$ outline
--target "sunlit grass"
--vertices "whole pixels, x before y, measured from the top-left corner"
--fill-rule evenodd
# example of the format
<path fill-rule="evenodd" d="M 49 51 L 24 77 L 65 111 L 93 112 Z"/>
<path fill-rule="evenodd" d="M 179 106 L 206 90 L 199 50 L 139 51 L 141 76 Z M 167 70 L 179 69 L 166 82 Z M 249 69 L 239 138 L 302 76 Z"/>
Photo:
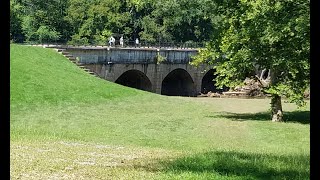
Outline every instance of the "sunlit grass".
<path fill-rule="evenodd" d="M 294 104 L 283 103 L 287 123 L 274 123 L 270 121 L 269 107 L 270 99 L 238 99 L 166 97 L 125 87 L 90 76 L 51 49 L 19 46 L 13 45 L 11 49 L 11 75 L 10 88 L 11 93 L 10 126 L 11 150 L 10 154 L 11 178 L 16 179 L 273 179 L 309 179 L 310 146 L 309 139 L 309 106 L 299 111 Z"/>
<path fill-rule="evenodd" d="M 114 99 L 114 101 L 120 100 L 123 98 L 130 97 L 138 95 L 143 97 L 143 92 L 130 88 L 125 89 L 121 86 L 98 78 L 94 78 L 84 71 L 81 70 L 64 57 L 56 52 L 52 49 L 45 49 L 41 47 L 22 46 L 14 44 L 10 46 L 10 94 L 11 108 L 31 106 L 38 106 L 68 103 L 79 103 L 83 102 L 88 103 L 103 101 L 110 99 Z"/>

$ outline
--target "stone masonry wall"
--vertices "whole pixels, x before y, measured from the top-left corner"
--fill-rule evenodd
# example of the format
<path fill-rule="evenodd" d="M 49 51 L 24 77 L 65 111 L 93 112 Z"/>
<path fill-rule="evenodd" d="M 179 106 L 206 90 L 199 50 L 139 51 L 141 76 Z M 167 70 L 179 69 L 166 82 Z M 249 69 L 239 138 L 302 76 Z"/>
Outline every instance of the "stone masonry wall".
<path fill-rule="evenodd" d="M 137 70 L 143 72 L 152 83 L 152 92 L 161 93 L 162 82 L 169 73 L 176 69 L 184 69 L 191 77 L 194 84 L 194 93 L 197 93 L 201 91 L 201 85 L 203 77 L 210 67 L 206 65 L 202 65 L 198 67 L 190 66 L 191 56 L 198 54 L 196 50 L 177 50 L 159 49 L 127 48 L 110 48 L 106 47 L 102 48 L 92 48 L 67 48 L 68 52 L 79 59 L 79 62 L 100 76 L 102 78 L 114 82 L 124 73 L 129 70 Z M 159 54 L 166 59 L 163 63 L 157 64 L 155 60 L 157 54 Z"/>

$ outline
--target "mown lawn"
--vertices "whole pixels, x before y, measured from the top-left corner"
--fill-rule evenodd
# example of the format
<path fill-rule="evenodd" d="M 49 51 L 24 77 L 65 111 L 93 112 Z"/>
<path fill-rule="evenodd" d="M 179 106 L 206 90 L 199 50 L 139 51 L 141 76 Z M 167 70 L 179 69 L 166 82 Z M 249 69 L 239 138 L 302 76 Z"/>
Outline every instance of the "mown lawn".
<path fill-rule="evenodd" d="M 11 157 L 10 162 L 11 179 L 309 179 L 310 146 L 309 103 L 305 109 L 299 109 L 293 104 L 283 103 L 287 123 L 272 123 L 268 112 L 270 99 L 229 99 L 166 97 L 125 87 L 93 77 L 82 71 L 53 50 L 34 47 L 11 45 L 10 56 L 10 91 L 11 107 L 10 112 L 11 130 Z"/>

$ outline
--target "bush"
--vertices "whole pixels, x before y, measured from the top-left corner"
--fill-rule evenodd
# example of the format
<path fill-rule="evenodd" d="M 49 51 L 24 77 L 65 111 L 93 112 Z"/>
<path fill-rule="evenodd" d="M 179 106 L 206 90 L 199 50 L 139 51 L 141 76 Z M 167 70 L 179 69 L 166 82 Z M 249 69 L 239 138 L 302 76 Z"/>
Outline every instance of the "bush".
<path fill-rule="evenodd" d="M 76 35 L 73 35 L 71 41 L 68 41 L 68 44 L 73 45 L 89 45 L 89 39 L 86 37 L 82 37 L 78 34 L 74 34 Z"/>
<path fill-rule="evenodd" d="M 102 32 L 93 36 L 94 38 L 94 43 L 97 45 L 107 45 L 108 43 L 109 38 L 113 33 L 109 30 L 103 30 Z"/>
<path fill-rule="evenodd" d="M 36 32 L 35 33 L 36 38 L 39 43 L 49 42 L 53 42 L 58 40 L 60 37 L 60 33 L 46 26 L 40 26 Z"/>
<path fill-rule="evenodd" d="M 160 64 L 166 61 L 166 57 L 165 57 L 161 55 L 160 55 L 159 51 L 155 59 L 157 64 Z"/>

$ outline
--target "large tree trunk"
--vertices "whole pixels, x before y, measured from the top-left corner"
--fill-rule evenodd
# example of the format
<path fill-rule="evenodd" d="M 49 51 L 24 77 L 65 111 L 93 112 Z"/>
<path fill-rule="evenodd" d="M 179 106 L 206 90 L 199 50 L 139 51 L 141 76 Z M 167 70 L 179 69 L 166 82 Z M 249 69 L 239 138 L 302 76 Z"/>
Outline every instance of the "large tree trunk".
<path fill-rule="evenodd" d="M 275 85 L 279 82 L 279 71 L 269 68 L 271 69 L 263 69 L 261 72 L 260 76 L 255 75 L 257 76 L 256 77 L 264 89 L 270 86 Z M 272 94 L 271 97 L 271 105 L 272 121 L 275 122 L 282 122 L 283 120 L 283 114 L 281 100 L 281 96 L 280 96 L 276 94 Z M 268 73 L 267 77 L 265 77 L 266 70 Z"/>
<path fill-rule="evenodd" d="M 272 94 L 271 99 L 271 104 L 272 118 L 272 122 L 282 122 L 283 120 L 283 114 L 281 100 L 281 96 L 277 94 Z M 268 75 L 270 75 L 270 85 L 276 85 L 278 83 L 279 79 L 278 80 L 279 71 L 270 69 Z"/>
<path fill-rule="evenodd" d="M 282 122 L 283 120 L 283 114 L 281 100 L 281 96 L 277 95 L 272 95 L 271 100 L 271 105 L 272 117 L 272 121 L 275 122 Z"/>

